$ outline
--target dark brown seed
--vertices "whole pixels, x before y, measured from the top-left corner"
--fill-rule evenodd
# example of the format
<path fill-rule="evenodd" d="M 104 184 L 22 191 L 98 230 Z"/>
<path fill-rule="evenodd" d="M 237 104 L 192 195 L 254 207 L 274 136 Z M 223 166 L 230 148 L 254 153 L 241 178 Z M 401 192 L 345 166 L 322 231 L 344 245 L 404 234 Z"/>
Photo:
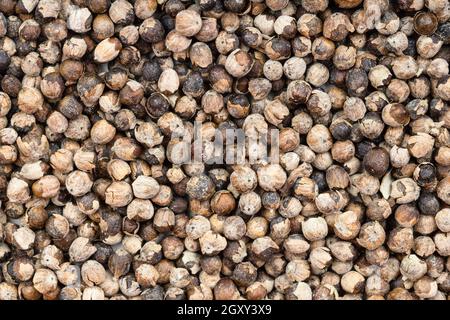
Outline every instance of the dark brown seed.
<path fill-rule="evenodd" d="M 162 94 L 158 93 L 153 93 L 147 100 L 145 107 L 147 114 L 153 118 L 159 118 L 169 110 L 170 106 L 169 102 Z"/>
<path fill-rule="evenodd" d="M 150 81 L 157 81 L 162 72 L 162 70 L 158 62 L 154 60 L 150 61 L 145 62 L 143 67 L 142 74 L 144 79 Z"/>
<path fill-rule="evenodd" d="M 363 161 L 364 169 L 370 174 L 379 178 L 383 176 L 387 171 L 389 167 L 390 161 L 389 153 L 383 148 L 378 147 L 372 149 L 365 154 Z"/>
<path fill-rule="evenodd" d="M 10 58 L 6 52 L 2 50 L 0 50 L 0 72 L 4 72 L 9 66 L 10 62 Z"/>
<path fill-rule="evenodd" d="M 368 85 L 368 78 L 366 73 L 362 69 L 358 69 L 354 68 L 354 69 L 349 70 L 346 75 L 346 85 L 348 89 L 349 94 L 353 96 L 359 97 L 363 98 L 366 94 Z"/>

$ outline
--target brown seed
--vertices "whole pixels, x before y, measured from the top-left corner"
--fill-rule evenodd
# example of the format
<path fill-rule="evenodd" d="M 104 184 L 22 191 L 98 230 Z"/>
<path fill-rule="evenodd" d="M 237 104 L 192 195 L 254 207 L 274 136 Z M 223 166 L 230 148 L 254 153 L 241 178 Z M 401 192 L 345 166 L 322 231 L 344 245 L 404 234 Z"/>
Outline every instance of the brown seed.
<path fill-rule="evenodd" d="M 59 191 L 60 186 L 60 182 L 59 181 L 56 177 L 51 175 L 46 175 L 48 176 L 44 176 L 34 183 L 32 187 L 33 194 L 38 197 L 47 198 L 51 198 L 57 195 Z"/>
<path fill-rule="evenodd" d="M 390 161 L 388 152 L 382 148 L 373 148 L 364 156 L 363 163 L 364 169 L 369 173 L 377 177 L 381 177 L 388 171 Z"/>
<path fill-rule="evenodd" d="M 418 34 L 425 35 L 429 35 L 433 34 L 436 30 L 438 26 L 438 20 L 436 16 L 431 12 L 418 12 L 414 17 L 414 29 Z"/>
<path fill-rule="evenodd" d="M 123 207 L 127 205 L 131 202 L 133 195 L 132 189 L 130 185 L 122 180 L 118 182 L 113 182 L 105 191 L 105 202 L 110 205 L 114 207 Z"/>
<path fill-rule="evenodd" d="M 358 244 L 369 250 L 373 250 L 381 246 L 385 241 L 386 236 L 385 231 L 381 225 L 377 222 L 369 222 L 361 226 L 361 230 L 359 236 L 357 240 Z"/>
<path fill-rule="evenodd" d="M 218 281 L 214 288 L 214 295 L 215 299 L 220 300 L 233 300 L 239 297 L 239 293 L 234 283 L 231 279 L 226 278 Z"/>
<path fill-rule="evenodd" d="M 45 294 L 50 292 L 56 289 L 57 287 L 57 278 L 55 274 L 51 270 L 43 268 L 39 269 L 37 269 L 34 275 L 33 280 L 33 284 L 36 290 L 42 294 Z"/>
<path fill-rule="evenodd" d="M 235 209 L 236 205 L 236 201 L 232 194 L 230 192 L 226 191 L 217 191 L 211 199 L 211 210 L 215 213 L 221 215 L 227 215 L 229 214 Z"/>
<path fill-rule="evenodd" d="M 200 15 L 196 11 L 187 9 L 189 10 L 183 10 L 179 12 L 176 16 L 175 25 L 176 31 L 185 36 L 189 37 L 193 36 L 199 32 L 202 26 L 202 21 Z"/>

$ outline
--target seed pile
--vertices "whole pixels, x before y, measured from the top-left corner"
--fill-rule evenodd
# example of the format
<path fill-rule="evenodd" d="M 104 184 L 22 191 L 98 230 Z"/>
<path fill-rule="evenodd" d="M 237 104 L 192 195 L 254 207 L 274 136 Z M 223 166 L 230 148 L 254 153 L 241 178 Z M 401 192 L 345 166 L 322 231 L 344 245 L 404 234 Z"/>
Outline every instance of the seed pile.
<path fill-rule="evenodd" d="M 450 290 L 450 3 L 446 0 L 144 0 L 0 0 L 0 299 L 287 299 L 449 299 Z M 279 162 L 262 160 L 245 164 L 213 164 L 206 162 L 214 153 L 214 132 L 241 128 L 248 139 L 279 129 Z M 184 137 L 193 143 L 195 122 L 202 123 L 202 163 L 186 163 L 179 161 Z M 263 150 L 246 148 L 247 157 Z"/>

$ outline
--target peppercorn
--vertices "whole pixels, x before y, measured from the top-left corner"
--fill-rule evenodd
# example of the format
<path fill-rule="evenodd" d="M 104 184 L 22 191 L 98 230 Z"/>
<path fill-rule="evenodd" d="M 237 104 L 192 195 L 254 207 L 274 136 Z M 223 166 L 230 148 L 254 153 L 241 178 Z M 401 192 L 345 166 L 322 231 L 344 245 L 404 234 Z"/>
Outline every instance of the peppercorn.
<path fill-rule="evenodd" d="M 436 30 L 438 26 L 438 20 L 436 16 L 431 12 L 418 12 L 414 17 L 414 31 L 421 35 L 429 35 L 433 34 Z"/>
<path fill-rule="evenodd" d="M 145 109 L 148 115 L 155 118 L 162 116 L 169 108 L 169 103 L 166 98 L 162 95 L 158 93 L 154 93 L 147 99 L 147 103 L 146 104 Z"/>
<path fill-rule="evenodd" d="M 363 163 L 364 169 L 368 171 L 371 174 L 377 177 L 381 177 L 385 174 L 389 167 L 389 154 L 385 149 L 381 148 L 374 148 L 364 155 Z"/>
<path fill-rule="evenodd" d="M 362 69 L 352 68 L 347 73 L 345 79 L 346 85 L 351 96 L 355 96 L 360 98 L 365 97 L 368 84 L 368 80 L 367 75 Z"/>
<path fill-rule="evenodd" d="M 302 232 L 306 239 L 310 240 L 311 241 L 316 241 L 322 239 L 327 235 L 328 231 L 327 225 L 325 219 L 324 219 L 320 217 L 318 218 L 310 218 L 304 222 L 302 224 Z"/>
<path fill-rule="evenodd" d="M 0 71 L 4 72 L 5 71 L 7 70 L 8 66 L 9 66 L 11 61 L 9 56 L 5 51 L 1 50 L 0 51 Z"/>
<path fill-rule="evenodd" d="M 341 41 L 346 38 L 348 32 L 353 32 L 354 28 L 347 16 L 341 13 L 333 13 L 325 19 L 323 24 L 324 36 L 336 42 Z"/>

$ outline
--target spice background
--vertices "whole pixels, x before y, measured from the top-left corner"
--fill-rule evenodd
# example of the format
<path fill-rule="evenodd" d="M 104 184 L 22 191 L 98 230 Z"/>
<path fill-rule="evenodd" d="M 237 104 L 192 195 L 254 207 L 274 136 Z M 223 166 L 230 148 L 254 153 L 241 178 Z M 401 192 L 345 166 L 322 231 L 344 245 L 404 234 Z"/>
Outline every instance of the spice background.
<path fill-rule="evenodd" d="M 103 300 L 260 299 L 279 300 L 449 300 L 450 293 L 450 1 L 444 0 L 60 0 L 0 0 L 0 300 Z M 268 147 L 277 148 L 278 161 L 212 164 L 207 161 L 214 155 L 214 133 L 240 128 L 245 134 L 245 156 L 264 154 Z M 180 164 L 180 151 L 185 139 L 201 144 L 202 161 Z M 267 140 L 267 145 L 250 145 L 249 141 L 273 130 L 278 130 L 278 141 Z M 201 123 L 201 139 L 194 134 L 195 122 Z"/>

